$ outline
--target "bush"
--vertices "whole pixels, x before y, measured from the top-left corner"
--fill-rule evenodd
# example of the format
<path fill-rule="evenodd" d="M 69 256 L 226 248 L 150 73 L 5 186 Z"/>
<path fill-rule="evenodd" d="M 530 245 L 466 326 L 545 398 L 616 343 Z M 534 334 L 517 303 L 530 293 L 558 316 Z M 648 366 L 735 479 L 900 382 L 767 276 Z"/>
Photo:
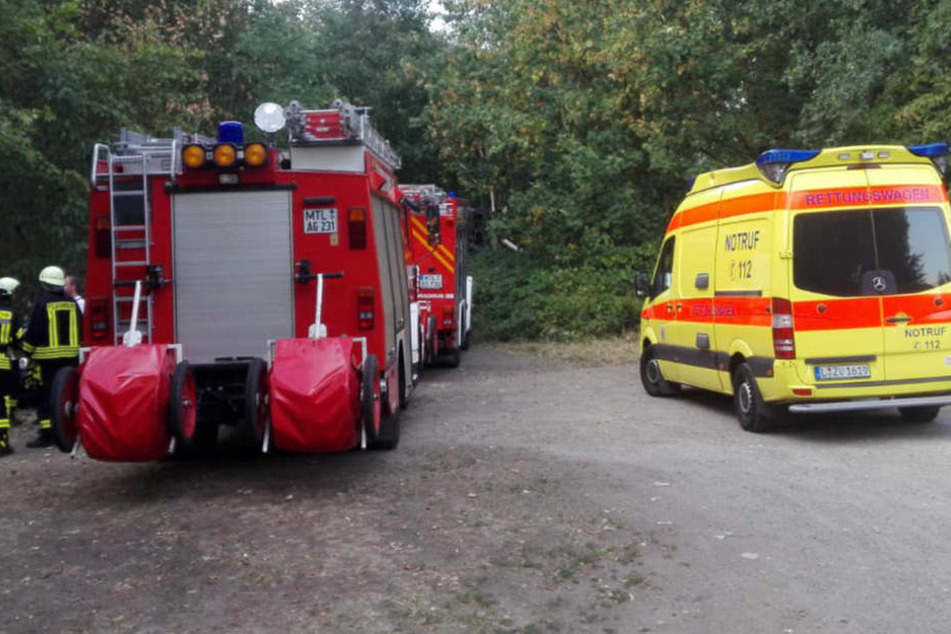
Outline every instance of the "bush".
<path fill-rule="evenodd" d="M 474 303 L 473 329 L 479 338 L 504 341 L 523 340 L 575 341 L 590 337 L 616 336 L 636 328 L 639 322 L 640 301 L 635 299 L 633 282 L 635 272 L 651 270 L 655 256 L 655 244 L 639 247 L 612 247 L 575 265 L 559 264 L 533 257 L 526 253 L 494 249 L 485 249 L 475 254 L 472 260 L 472 274 L 477 282 Z"/>

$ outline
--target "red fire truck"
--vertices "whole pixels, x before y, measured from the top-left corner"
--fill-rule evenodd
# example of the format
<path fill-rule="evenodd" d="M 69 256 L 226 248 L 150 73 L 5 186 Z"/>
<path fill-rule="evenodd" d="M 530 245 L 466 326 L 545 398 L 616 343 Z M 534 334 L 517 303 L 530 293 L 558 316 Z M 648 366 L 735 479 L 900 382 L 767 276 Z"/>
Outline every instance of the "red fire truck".
<path fill-rule="evenodd" d="M 215 447 L 221 426 L 241 427 L 258 447 L 301 452 L 334 452 L 360 447 L 394 448 L 399 440 L 399 410 L 412 392 L 411 315 L 405 257 L 405 213 L 395 175 L 400 159 L 370 124 L 367 111 L 338 100 L 330 110 L 305 110 L 294 101 L 286 111 L 275 104 L 261 105 L 254 120 L 265 133 L 266 142 L 245 142 L 241 123 L 222 122 L 216 139 L 176 131 L 173 139 L 160 139 L 124 131 L 116 146 L 96 145 L 93 158 L 86 314 L 83 352 L 79 368 L 58 375 L 53 389 L 55 437 L 62 451 L 83 447 L 93 459 L 124 461 L 162 459 L 172 452 L 201 452 Z M 273 135 L 287 125 L 290 150 L 277 150 Z"/>
<path fill-rule="evenodd" d="M 451 367 L 458 367 L 460 360 L 460 351 L 468 348 L 471 322 L 473 279 L 468 274 L 468 228 L 471 212 L 464 202 L 452 193 L 447 194 L 436 185 L 401 185 L 408 214 L 408 232 L 413 262 L 416 266 L 416 283 L 420 317 L 421 354 L 424 365 L 433 365 L 442 357 Z"/>

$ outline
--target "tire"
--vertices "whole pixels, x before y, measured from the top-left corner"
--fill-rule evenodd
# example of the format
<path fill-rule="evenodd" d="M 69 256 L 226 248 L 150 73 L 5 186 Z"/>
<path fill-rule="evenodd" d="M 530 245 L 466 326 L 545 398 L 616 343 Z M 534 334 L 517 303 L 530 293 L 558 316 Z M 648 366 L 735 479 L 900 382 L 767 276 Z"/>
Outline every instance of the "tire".
<path fill-rule="evenodd" d="M 461 354 L 459 348 L 453 348 L 445 358 L 447 363 L 448 367 L 453 368 L 458 368 L 460 364 L 461 360 Z"/>
<path fill-rule="evenodd" d="M 674 396 L 679 394 L 681 388 L 680 384 L 668 381 L 664 377 L 652 346 L 646 346 L 640 360 L 640 375 L 643 387 L 648 394 L 653 397 L 659 397 Z"/>
<path fill-rule="evenodd" d="M 930 423 L 937 417 L 940 411 L 940 406 L 917 406 L 913 407 L 902 407 L 898 408 L 900 414 L 903 420 L 913 423 Z"/>
<path fill-rule="evenodd" d="M 381 417 L 381 393 L 377 355 L 369 354 L 364 361 L 361 373 L 361 420 L 368 444 L 372 443 L 379 435 L 382 424 Z"/>
<path fill-rule="evenodd" d="M 469 349 L 469 324 L 465 318 L 460 320 L 460 326 L 463 330 L 462 331 L 462 336 L 460 340 L 459 349 L 464 351 Z"/>
<path fill-rule="evenodd" d="M 77 420 L 77 410 L 79 399 L 79 374 L 75 367 L 64 367 L 57 371 L 53 379 L 50 394 L 50 410 L 54 441 L 56 445 L 62 452 L 67 453 L 71 452 L 74 446 L 78 435 Z"/>
<path fill-rule="evenodd" d="M 391 414 L 385 416 L 381 422 L 380 432 L 378 436 L 371 444 L 371 448 L 375 450 L 393 450 L 398 446 L 400 437 L 400 410 L 398 409 Z"/>
<path fill-rule="evenodd" d="M 405 360 L 402 352 L 399 356 L 398 382 L 399 396 L 399 409 L 407 409 L 409 402 L 407 388 L 407 382 L 405 372 L 405 366 L 404 364 Z"/>
<path fill-rule="evenodd" d="M 198 407 L 197 382 L 188 362 L 184 361 L 178 364 L 172 376 L 169 404 L 169 431 L 175 439 L 176 452 L 189 452 L 194 450 L 198 427 Z"/>
<path fill-rule="evenodd" d="M 750 366 L 744 362 L 737 367 L 733 375 L 733 390 L 734 412 L 742 428 L 747 431 L 754 433 L 761 433 L 769 430 L 771 421 L 766 414 L 766 407 L 758 388 Z"/>
<path fill-rule="evenodd" d="M 431 368 L 435 363 L 438 350 L 436 343 L 437 337 L 436 320 L 434 316 L 430 315 L 427 320 L 427 336 L 425 344 L 426 356 L 426 366 Z"/>
<path fill-rule="evenodd" d="M 256 357 L 250 361 L 245 387 L 244 426 L 256 447 L 262 447 L 268 421 L 267 418 L 269 414 L 267 366 L 263 359 Z"/>

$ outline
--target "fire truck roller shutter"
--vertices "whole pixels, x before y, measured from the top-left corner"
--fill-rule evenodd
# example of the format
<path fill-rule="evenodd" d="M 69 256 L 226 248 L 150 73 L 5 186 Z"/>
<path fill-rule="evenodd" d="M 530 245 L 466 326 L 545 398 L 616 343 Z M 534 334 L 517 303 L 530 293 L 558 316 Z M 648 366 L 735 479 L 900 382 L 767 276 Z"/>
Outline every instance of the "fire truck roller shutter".
<path fill-rule="evenodd" d="M 268 357 L 267 340 L 294 337 L 291 217 L 291 192 L 287 190 L 178 193 L 173 196 L 174 276 L 177 341 L 183 345 L 185 355 L 191 363 L 208 363 L 223 357 Z"/>

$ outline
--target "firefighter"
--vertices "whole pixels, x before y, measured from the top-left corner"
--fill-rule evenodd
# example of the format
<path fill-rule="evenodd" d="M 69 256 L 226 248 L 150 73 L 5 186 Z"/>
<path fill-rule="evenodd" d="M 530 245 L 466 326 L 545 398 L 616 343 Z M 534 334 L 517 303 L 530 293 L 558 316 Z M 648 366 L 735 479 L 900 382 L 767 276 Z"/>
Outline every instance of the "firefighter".
<path fill-rule="evenodd" d="M 54 375 L 62 368 L 77 365 L 79 353 L 82 315 L 75 301 L 64 292 L 65 276 L 61 268 L 49 265 L 40 272 L 39 279 L 42 289 L 38 298 L 24 336 L 23 352 L 30 356 L 39 369 L 41 385 L 38 412 L 40 428 L 38 438 L 27 443 L 27 447 L 47 447 L 53 445 L 50 396 Z"/>
<path fill-rule="evenodd" d="M 13 453 L 12 447 L 9 440 L 9 431 L 14 409 L 17 403 L 15 399 L 18 383 L 18 374 L 12 360 L 12 348 L 22 334 L 17 314 L 13 306 L 13 295 L 19 285 L 16 279 L 4 276 L 0 281 L 0 457 Z"/>

